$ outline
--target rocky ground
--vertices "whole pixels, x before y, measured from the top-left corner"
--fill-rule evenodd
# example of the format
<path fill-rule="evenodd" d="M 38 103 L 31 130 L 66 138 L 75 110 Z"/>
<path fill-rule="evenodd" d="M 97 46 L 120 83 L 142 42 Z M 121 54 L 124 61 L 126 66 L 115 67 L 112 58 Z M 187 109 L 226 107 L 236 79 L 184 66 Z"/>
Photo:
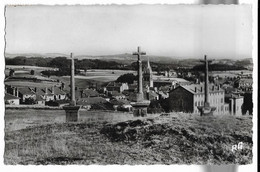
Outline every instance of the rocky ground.
<path fill-rule="evenodd" d="M 252 117 L 246 116 L 241 117 L 227 116 L 202 117 L 189 114 L 163 114 L 158 117 L 131 120 L 120 122 L 95 122 L 65 123 L 49 124 L 38 126 L 34 126 L 19 130 L 6 132 L 5 135 L 5 149 L 4 160 L 5 164 L 103 164 L 185 164 L 247 164 L 252 163 Z M 232 151 L 232 145 L 238 144 L 239 142 L 243 142 L 243 148 L 236 151 Z"/>

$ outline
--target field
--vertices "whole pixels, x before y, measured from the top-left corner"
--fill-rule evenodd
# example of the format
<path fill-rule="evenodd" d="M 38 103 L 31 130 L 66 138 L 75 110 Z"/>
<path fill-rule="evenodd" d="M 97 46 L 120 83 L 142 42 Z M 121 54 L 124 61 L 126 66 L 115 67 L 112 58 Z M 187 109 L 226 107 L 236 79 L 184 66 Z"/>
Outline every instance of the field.
<path fill-rule="evenodd" d="M 46 87 L 51 87 L 55 85 L 59 85 L 59 83 L 55 82 L 50 82 L 46 81 L 38 82 L 28 81 L 17 80 L 13 81 L 6 81 L 5 84 L 7 85 L 11 85 L 17 87 L 41 87 L 39 88 Z"/>
<path fill-rule="evenodd" d="M 99 86 L 107 82 L 115 81 L 119 76 L 128 73 L 135 73 L 134 71 L 122 70 L 100 70 L 95 69 L 87 71 L 86 75 L 79 75 L 75 76 L 75 86 L 78 88 L 86 88 L 89 86 L 93 85 L 95 86 L 97 84 Z M 65 83 L 66 88 L 64 89 L 67 89 L 70 83 L 70 77 L 68 76 L 56 77 L 58 76 L 51 76 L 52 79 L 58 79 L 62 82 Z"/>
<path fill-rule="evenodd" d="M 76 80 L 88 80 L 96 82 L 108 82 L 116 80 L 119 76 L 128 73 L 132 73 L 136 74 L 136 71 L 126 70 L 104 70 L 96 69 L 92 69 L 90 70 L 89 70 L 85 73 L 83 73 L 80 75 L 75 76 Z M 7 65 L 6 67 L 5 74 L 6 76 L 10 74 L 9 73 L 10 69 L 13 69 L 17 72 L 15 73 L 18 77 L 18 75 L 30 74 L 30 71 L 33 70 L 35 71 L 35 75 L 41 75 L 41 72 L 45 70 L 58 70 L 55 68 L 46 67 L 30 66 L 23 66 Z M 51 78 L 56 79 L 64 80 L 66 81 L 69 76 L 59 77 L 55 76 L 51 76 Z"/>
<path fill-rule="evenodd" d="M 236 77 L 242 74 L 245 75 L 252 75 L 252 71 L 246 70 L 235 70 L 233 71 L 228 71 L 222 72 L 224 71 L 219 71 L 209 72 L 210 75 L 214 76 L 218 76 L 223 78 L 228 77 Z"/>
<path fill-rule="evenodd" d="M 77 79 L 84 79 L 93 80 L 99 82 L 107 82 L 114 81 L 121 75 L 128 73 L 132 73 L 136 74 L 136 71 L 126 70 L 107 70 L 91 69 L 93 70 L 88 70 L 84 75 L 76 76 Z"/>
<path fill-rule="evenodd" d="M 13 69 L 18 72 L 15 73 L 20 74 L 18 73 L 25 74 L 29 74 L 31 70 L 34 70 L 36 75 L 40 75 L 41 71 L 48 70 L 58 70 L 57 68 L 45 67 L 34 66 L 30 66 L 14 65 L 6 65 L 5 74 L 6 75 L 10 74 L 9 73 L 9 70 L 12 69 Z"/>
<path fill-rule="evenodd" d="M 5 130 L 6 132 L 23 129 L 27 127 L 39 125 L 51 124 L 58 123 L 63 123 L 65 120 L 65 111 L 63 110 L 52 110 L 26 109 L 6 109 L 5 116 Z M 131 119 L 132 115 L 133 114 L 127 113 L 114 112 L 98 111 L 92 111 L 80 110 L 80 117 L 79 122 L 83 122 L 110 121 L 110 122 Z"/>
<path fill-rule="evenodd" d="M 64 111 L 60 110 L 6 110 L 5 119 L 5 144 L 4 164 L 86 164 L 150 164 L 245 164 L 252 163 L 252 116 L 246 116 L 239 117 L 231 116 L 214 116 L 202 117 L 191 114 L 178 113 L 149 115 L 145 118 L 133 118 L 132 114 L 128 113 L 89 111 L 80 111 L 80 121 L 76 123 L 64 123 L 65 117 Z M 232 152 L 232 145 L 238 144 L 239 142 L 243 142 L 243 149 Z"/>

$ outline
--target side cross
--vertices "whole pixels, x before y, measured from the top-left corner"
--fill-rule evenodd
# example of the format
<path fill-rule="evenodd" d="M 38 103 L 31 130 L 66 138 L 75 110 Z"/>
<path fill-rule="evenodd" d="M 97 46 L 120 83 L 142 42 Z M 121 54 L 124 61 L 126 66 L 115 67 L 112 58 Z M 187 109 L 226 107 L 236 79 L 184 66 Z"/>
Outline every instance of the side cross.
<path fill-rule="evenodd" d="M 212 62 L 214 60 L 207 60 L 207 56 L 205 54 L 204 59 L 205 60 L 200 60 L 200 62 L 208 63 L 208 64 Z"/>

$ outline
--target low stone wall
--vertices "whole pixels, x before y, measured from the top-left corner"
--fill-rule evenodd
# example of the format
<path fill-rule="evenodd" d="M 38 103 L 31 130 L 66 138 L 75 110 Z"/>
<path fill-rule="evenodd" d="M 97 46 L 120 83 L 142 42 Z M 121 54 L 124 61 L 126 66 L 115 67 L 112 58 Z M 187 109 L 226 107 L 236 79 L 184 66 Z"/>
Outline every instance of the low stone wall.
<path fill-rule="evenodd" d="M 47 106 L 33 105 L 5 105 L 5 109 L 47 109 L 56 110 L 60 110 L 63 108 L 61 107 L 55 107 Z"/>

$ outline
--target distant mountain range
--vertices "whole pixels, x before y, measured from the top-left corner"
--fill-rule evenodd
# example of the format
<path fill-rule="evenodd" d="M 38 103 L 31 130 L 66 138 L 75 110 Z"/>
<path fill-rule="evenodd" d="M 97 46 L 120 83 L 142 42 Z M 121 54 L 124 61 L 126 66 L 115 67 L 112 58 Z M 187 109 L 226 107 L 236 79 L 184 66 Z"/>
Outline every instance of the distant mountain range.
<path fill-rule="evenodd" d="M 201 64 L 200 59 L 190 58 L 184 59 L 186 58 L 171 57 L 163 56 L 145 55 L 147 56 L 142 56 L 142 60 L 145 61 L 149 60 L 151 63 L 170 64 L 175 64 L 179 66 L 193 66 Z M 137 57 L 134 55 L 127 53 L 124 54 L 108 55 L 90 56 L 92 55 L 76 55 L 73 57 L 80 60 L 85 59 L 90 59 L 94 60 L 96 59 L 104 61 L 113 61 L 124 64 L 130 64 L 136 61 Z M 243 59 L 239 59 L 241 60 L 235 59 L 214 59 L 213 64 L 224 64 L 242 66 L 251 68 L 253 67 L 253 63 L 252 58 L 247 58 Z M 37 57 L 46 58 L 65 57 L 69 57 L 69 55 L 68 54 L 56 53 L 36 54 L 38 53 L 15 54 L 5 53 L 5 57 L 8 58 L 13 58 L 19 56 L 28 57 L 26 58 Z"/>
<path fill-rule="evenodd" d="M 126 54 L 107 55 L 92 56 L 90 55 L 76 55 L 73 57 L 80 60 L 85 59 L 97 59 L 107 61 L 114 61 L 124 63 L 131 63 L 137 60 L 137 58 L 136 56 L 131 54 L 125 53 Z M 5 53 L 5 57 L 8 58 L 13 58 L 19 56 L 23 56 L 28 58 L 33 57 L 51 58 L 58 57 L 69 57 L 69 55 L 68 54 L 56 53 L 51 53 L 41 54 L 31 53 L 15 54 Z M 176 62 L 177 58 L 168 57 L 164 56 L 154 56 L 150 55 L 148 56 L 142 56 L 142 60 L 147 61 L 148 58 L 151 62 L 161 63 Z"/>
<path fill-rule="evenodd" d="M 44 54 L 34 53 L 23 53 L 17 54 L 5 53 L 5 57 L 8 58 L 13 58 L 19 56 L 28 57 L 26 58 L 36 57 L 49 58 L 47 57 L 53 58 L 61 56 L 65 57 L 69 57 L 69 55 L 68 54 L 56 53 L 48 53 Z"/>

